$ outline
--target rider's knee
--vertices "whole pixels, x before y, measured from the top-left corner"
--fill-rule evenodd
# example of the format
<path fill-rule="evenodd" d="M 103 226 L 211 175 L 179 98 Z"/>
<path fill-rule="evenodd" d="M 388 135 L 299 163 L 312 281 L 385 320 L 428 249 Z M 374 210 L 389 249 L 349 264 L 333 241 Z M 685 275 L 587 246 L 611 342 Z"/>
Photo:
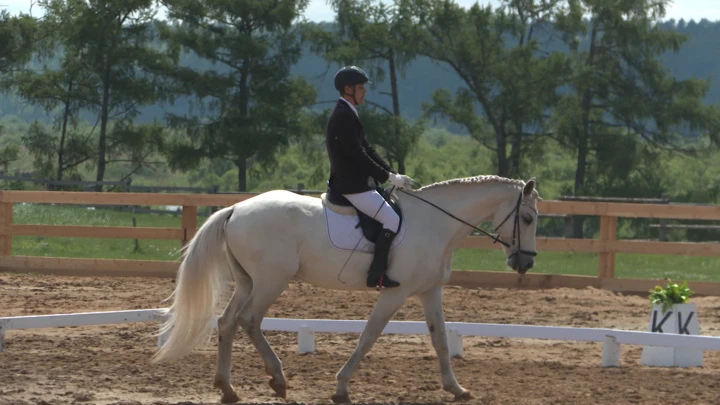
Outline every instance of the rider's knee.
<path fill-rule="evenodd" d="M 399 230 L 400 218 L 398 214 L 394 210 L 390 209 L 385 216 L 383 223 L 384 228 L 396 232 Z"/>

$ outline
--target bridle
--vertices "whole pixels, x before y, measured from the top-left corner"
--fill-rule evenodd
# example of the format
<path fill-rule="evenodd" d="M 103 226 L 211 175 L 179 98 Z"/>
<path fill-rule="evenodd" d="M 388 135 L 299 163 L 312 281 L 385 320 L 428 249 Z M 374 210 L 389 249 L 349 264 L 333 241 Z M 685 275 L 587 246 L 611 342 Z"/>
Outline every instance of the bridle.
<path fill-rule="evenodd" d="M 491 238 L 494 243 L 499 243 L 503 245 L 507 248 L 511 248 L 515 246 L 517 239 L 517 249 L 512 252 L 508 258 L 509 259 L 520 253 L 529 256 L 537 256 L 537 251 L 522 250 L 520 239 L 520 225 L 519 220 L 520 214 L 519 210 L 521 205 L 525 205 L 534 210 L 537 215 L 537 209 L 522 201 L 523 193 L 522 189 L 519 195 L 514 209 L 510 211 L 500 224 L 494 229 L 495 235 L 489 233 L 459 218 L 451 213 L 431 202 L 425 199 L 402 189 L 398 189 L 407 195 L 418 199 L 432 206 L 454 219 Z M 497 232 L 508 220 L 513 213 L 515 214 L 513 227 L 512 242 L 508 243 L 502 240 Z"/>

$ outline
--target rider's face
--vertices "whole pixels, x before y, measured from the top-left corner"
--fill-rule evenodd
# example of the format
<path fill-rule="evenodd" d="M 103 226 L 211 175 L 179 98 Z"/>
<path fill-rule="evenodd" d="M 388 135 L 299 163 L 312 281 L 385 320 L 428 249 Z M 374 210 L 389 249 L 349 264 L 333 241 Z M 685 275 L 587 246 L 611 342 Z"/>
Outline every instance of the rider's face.
<path fill-rule="evenodd" d="M 364 84 L 358 84 L 353 86 L 346 86 L 345 89 L 346 94 L 350 97 L 347 97 L 352 100 L 353 90 L 354 92 L 354 98 L 358 105 L 363 104 L 367 90 L 365 88 Z"/>
<path fill-rule="evenodd" d="M 364 84 L 357 84 L 359 85 L 355 85 L 355 98 L 358 104 L 359 105 L 364 103 L 365 96 L 367 91 L 365 88 Z"/>

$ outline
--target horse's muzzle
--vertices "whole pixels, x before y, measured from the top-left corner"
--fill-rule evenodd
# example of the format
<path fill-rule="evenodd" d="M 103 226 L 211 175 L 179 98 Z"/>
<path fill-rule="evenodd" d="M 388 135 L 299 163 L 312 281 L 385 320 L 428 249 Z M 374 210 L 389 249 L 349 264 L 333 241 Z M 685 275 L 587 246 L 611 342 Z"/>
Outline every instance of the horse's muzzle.
<path fill-rule="evenodd" d="M 532 259 L 521 265 L 519 269 L 517 269 L 518 273 L 523 274 L 524 274 L 528 271 L 533 267 L 534 267 L 534 259 Z"/>
<path fill-rule="evenodd" d="M 535 259 L 534 259 L 537 254 L 536 252 L 527 251 L 521 250 L 514 250 L 508 258 L 507 263 L 508 266 L 520 274 L 524 274 L 534 266 Z"/>

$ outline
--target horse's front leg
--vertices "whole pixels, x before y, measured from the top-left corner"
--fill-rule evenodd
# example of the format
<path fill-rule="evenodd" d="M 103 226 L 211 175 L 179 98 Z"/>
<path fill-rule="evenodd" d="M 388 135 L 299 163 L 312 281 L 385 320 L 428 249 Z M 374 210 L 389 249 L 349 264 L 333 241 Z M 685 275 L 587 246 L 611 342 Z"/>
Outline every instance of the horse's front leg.
<path fill-rule="evenodd" d="M 372 313 L 369 318 L 365 328 L 361 334 L 358 344 L 348 360 L 336 375 L 337 383 L 336 393 L 332 397 L 333 402 L 338 403 L 349 403 L 348 384 L 352 376 L 356 370 L 362 358 L 368 353 L 387 324 L 395 313 L 403 303 L 407 296 L 405 293 L 398 290 L 383 290 L 380 295 Z"/>
<path fill-rule="evenodd" d="M 420 298 L 431 338 L 432 343 L 438 357 L 440 368 L 443 389 L 455 395 L 455 399 L 470 399 L 471 395 L 469 391 L 460 386 L 453 372 L 450 360 L 443 309 L 443 294 L 442 285 L 438 285 L 423 293 Z"/>

